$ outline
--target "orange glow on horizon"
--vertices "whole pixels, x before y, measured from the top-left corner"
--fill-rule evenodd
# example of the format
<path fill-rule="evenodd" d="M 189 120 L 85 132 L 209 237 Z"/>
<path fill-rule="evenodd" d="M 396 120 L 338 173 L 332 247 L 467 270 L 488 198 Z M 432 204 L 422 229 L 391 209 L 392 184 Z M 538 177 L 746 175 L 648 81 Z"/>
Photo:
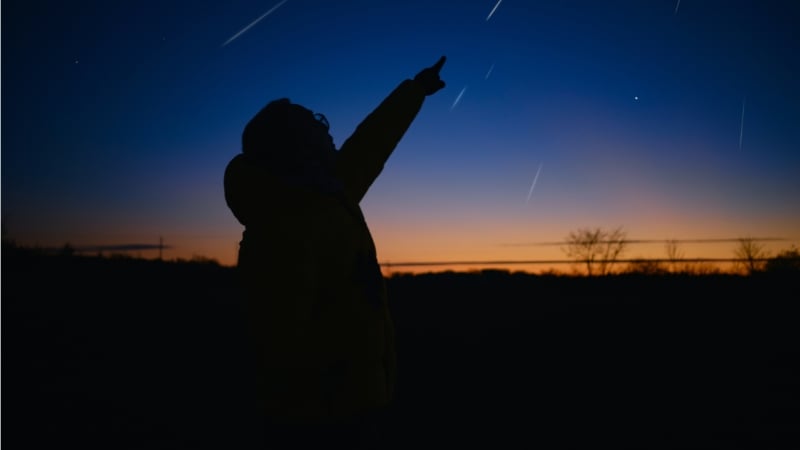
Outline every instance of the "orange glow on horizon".
<path fill-rule="evenodd" d="M 368 219 L 384 274 L 480 270 L 485 268 L 538 273 L 550 271 L 572 274 L 574 266 L 566 263 L 554 264 L 486 264 L 493 261 L 565 261 L 567 257 L 561 245 L 534 245 L 543 242 L 562 242 L 571 231 L 582 227 L 566 227 L 554 221 L 540 221 L 528 226 L 524 216 L 503 225 L 485 218 L 465 222 L 464 216 L 452 221 L 439 220 L 434 223 L 415 220 L 395 220 L 391 217 L 379 216 Z M 667 211 L 643 219 L 635 229 L 625 227 L 628 239 L 709 239 L 750 237 L 778 237 L 787 240 L 762 242 L 769 257 L 800 244 L 800 240 L 789 227 L 755 220 L 750 224 L 738 224 L 708 217 L 695 217 L 695 227 L 689 227 L 689 221 L 679 221 Z M 241 233 L 239 226 L 233 226 L 229 235 L 183 235 L 175 233 L 163 235 L 162 257 L 167 260 L 214 260 L 225 266 L 235 267 Z M 34 240 L 30 238 L 16 241 L 22 245 L 59 248 L 68 243 L 75 248 L 92 245 L 118 245 L 122 243 L 145 243 L 154 246 L 148 249 L 126 252 L 131 256 L 152 259 L 159 257 L 159 235 L 133 234 L 124 239 L 119 235 L 108 236 L 98 241 L 87 235 L 79 240 Z M 736 242 L 716 242 L 712 243 L 679 243 L 679 252 L 686 258 L 734 258 Z M 663 259 L 667 257 L 665 245 L 661 243 L 636 243 L 629 245 L 621 258 L 628 259 Z M 476 262 L 472 264 L 403 265 L 409 263 L 445 263 L 449 262 Z M 764 229 L 763 233 L 746 233 L 742 229 Z M 113 251 L 102 252 L 109 256 Z M 605 229 L 614 227 L 600 226 Z"/>

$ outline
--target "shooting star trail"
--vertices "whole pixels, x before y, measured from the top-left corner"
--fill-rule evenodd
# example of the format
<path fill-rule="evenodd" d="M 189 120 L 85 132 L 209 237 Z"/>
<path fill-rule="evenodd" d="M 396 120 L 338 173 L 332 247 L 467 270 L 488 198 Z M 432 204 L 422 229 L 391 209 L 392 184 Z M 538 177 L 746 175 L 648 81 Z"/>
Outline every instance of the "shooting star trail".
<path fill-rule="evenodd" d="M 488 79 L 494 68 L 495 64 L 492 64 L 489 69 L 485 76 L 485 79 Z"/>
<path fill-rule="evenodd" d="M 675 9 L 674 14 L 677 14 L 680 4 L 680 0 L 677 0 L 676 8 Z"/>
<path fill-rule="evenodd" d="M 289 0 L 283 0 L 277 4 L 261 16 L 240 31 L 227 40 L 221 47 L 224 47 L 234 40 L 247 31 L 256 24 L 270 14 L 276 10 L 281 6 Z"/>
<path fill-rule="evenodd" d="M 450 110 L 452 111 L 455 107 L 460 101 L 467 88 L 467 86 L 465 86 L 458 95 L 451 107 Z"/>
<path fill-rule="evenodd" d="M 740 151 L 742 147 L 743 131 L 744 117 L 745 111 L 745 107 L 746 97 L 743 98 L 742 106 L 741 121 L 740 127 L 739 146 Z"/>
<path fill-rule="evenodd" d="M 486 20 L 486 21 L 490 20 L 490 19 L 495 12 L 498 7 L 502 1 L 503 0 L 498 0 L 498 1 L 487 17 Z"/>
<path fill-rule="evenodd" d="M 532 183 L 526 202 L 526 204 L 528 204 L 530 199 L 539 175 L 543 164 L 541 163 L 540 163 L 535 176 Z"/>

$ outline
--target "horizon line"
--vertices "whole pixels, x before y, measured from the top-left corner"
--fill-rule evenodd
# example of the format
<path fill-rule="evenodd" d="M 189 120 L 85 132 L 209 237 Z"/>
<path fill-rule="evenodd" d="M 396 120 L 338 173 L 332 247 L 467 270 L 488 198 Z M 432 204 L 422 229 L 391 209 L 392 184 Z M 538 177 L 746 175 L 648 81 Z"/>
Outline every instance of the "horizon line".
<path fill-rule="evenodd" d="M 588 262 L 593 263 L 636 263 L 645 262 L 668 263 L 701 262 L 731 263 L 744 261 L 763 262 L 774 259 L 774 257 L 765 257 L 763 258 L 680 258 L 675 259 L 661 258 L 633 258 L 610 260 L 604 260 L 600 259 L 588 261 L 584 260 L 565 259 L 561 260 L 507 260 L 485 261 L 441 261 L 419 262 L 401 262 L 397 263 L 387 262 L 379 263 L 379 265 L 388 267 L 397 266 L 438 266 L 451 265 L 455 266 L 464 265 L 501 265 L 540 264 L 584 264 Z"/>
<path fill-rule="evenodd" d="M 61 246 L 28 246 L 31 248 L 46 251 L 62 251 L 65 249 L 69 249 L 76 252 L 114 251 L 130 251 L 153 250 L 159 250 L 174 249 L 175 246 L 163 244 L 139 244 L 135 243 L 129 244 L 105 245 L 85 245 L 77 246 L 67 243 Z"/>

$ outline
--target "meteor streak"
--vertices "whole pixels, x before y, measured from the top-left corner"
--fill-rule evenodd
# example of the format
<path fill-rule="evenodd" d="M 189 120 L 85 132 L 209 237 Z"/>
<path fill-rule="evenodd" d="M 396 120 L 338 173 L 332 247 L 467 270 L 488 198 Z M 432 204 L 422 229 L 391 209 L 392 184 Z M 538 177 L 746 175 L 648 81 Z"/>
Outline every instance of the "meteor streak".
<path fill-rule="evenodd" d="M 531 197 L 533 191 L 541 169 L 543 164 L 541 163 L 540 163 L 535 176 L 532 183 L 526 202 L 526 204 L 528 203 Z"/>
<path fill-rule="evenodd" d="M 283 0 L 277 4 L 261 16 L 240 31 L 230 38 L 224 43 L 220 46 L 223 47 L 227 45 L 234 40 L 247 31 L 256 24 L 281 6 L 289 0 Z"/>
<path fill-rule="evenodd" d="M 487 21 L 491 18 L 502 1 L 503 0 L 498 0 L 498 1 L 487 17 L 486 20 Z"/>
<path fill-rule="evenodd" d="M 676 8 L 675 9 L 674 14 L 677 14 L 680 3 L 680 0 L 677 0 Z"/>
<path fill-rule="evenodd" d="M 452 111 L 459 102 L 465 92 L 467 88 L 467 86 L 465 86 L 461 91 L 455 100 L 450 109 Z"/>
<path fill-rule="evenodd" d="M 485 79 L 488 79 L 493 70 L 494 66 L 494 64 L 492 64 L 489 69 L 485 76 Z"/>

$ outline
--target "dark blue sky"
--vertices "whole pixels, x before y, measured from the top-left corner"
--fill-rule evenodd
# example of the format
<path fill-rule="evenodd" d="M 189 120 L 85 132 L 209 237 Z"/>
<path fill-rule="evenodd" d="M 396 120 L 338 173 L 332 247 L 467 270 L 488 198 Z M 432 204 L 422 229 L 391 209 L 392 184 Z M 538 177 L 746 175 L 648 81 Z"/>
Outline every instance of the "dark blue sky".
<path fill-rule="evenodd" d="M 42 245 L 87 245 L 153 242 L 162 236 L 178 257 L 207 256 L 232 264 L 241 230 L 221 196 L 224 165 L 239 149 L 240 132 L 247 120 L 269 101 L 283 96 L 327 116 L 336 145 L 401 81 L 446 55 L 442 76 L 448 86 L 429 99 L 363 203 L 382 260 L 545 259 L 564 256 L 502 244 L 559 240 L 575 228 L 625 226 L 631 238 L 684 239 L 754 236 L 784 237 L 775 250 L 800 240 L 800 37 L 800 1 L 692 0 L 672 0 L 572 1 L 353 1 L 289 0 L 227 45 L 222 45 L 279 2 L 233 1 L 2 2 L 2 221 L 7 234 L 21 242 Z M 728 248 L 690 250 L 698 256 L 732 256 Z"/>

